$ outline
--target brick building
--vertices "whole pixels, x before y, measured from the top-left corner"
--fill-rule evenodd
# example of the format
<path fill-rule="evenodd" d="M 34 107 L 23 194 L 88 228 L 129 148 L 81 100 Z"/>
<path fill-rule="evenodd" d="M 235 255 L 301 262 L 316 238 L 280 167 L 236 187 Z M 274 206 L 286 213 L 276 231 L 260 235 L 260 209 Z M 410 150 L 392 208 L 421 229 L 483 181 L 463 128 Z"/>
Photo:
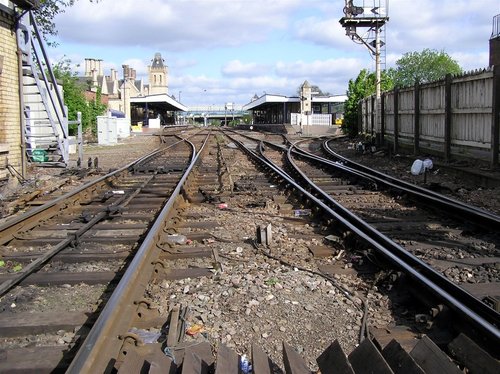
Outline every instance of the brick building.
<path fill-rule="evenodd" d="M 15 6 L 24 9 L 29 9 L 33 6 L 35 2 L 23 1 L 14 1 L 0 0 L 0 188 L 11 182 L 16 182 L 9 171 L 15 169 L 20 173 L 24 174 L 24 164 L 22 148 L 21 119 L 21 104 L 19 76 L 19 64 L 17 52 L 17 46 L 15 12 Z"/>
<path fill-rule="evenodd" d="M 83 77 L 80 77 L 80 82 L 87 87 L 87 99 L 95 98 L 95 92 L 100 88 L 102 96 L 102 102 L 106 104 L 109 109 L 125 113 L 127 117 L 130 112 L 130 98 L 144 97 L 149 95 L 168 94 L 168 69 L 160 53 L 156 53 L 148 68 L 149 84 L 145 84 L 142 78 L 138 78 L 136 70 L 128 65 L 122 65 L 122 79 L 118 79 L 118 71 L 112 68 L 109 75 L 104 75 L 103 62 L 101 59 L 85 58 L 85 72 Z"/>

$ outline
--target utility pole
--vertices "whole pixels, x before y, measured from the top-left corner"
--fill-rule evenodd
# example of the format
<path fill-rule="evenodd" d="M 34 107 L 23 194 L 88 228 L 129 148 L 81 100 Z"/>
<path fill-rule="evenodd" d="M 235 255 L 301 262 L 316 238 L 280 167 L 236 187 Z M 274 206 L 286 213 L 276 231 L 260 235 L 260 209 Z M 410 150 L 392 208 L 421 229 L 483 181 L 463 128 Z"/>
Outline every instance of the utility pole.
<path fill-rule="evenodd" d="M 123 110 L 125 114 L 125 118 L 130 118 L 130 115 L 127 103 L 126 89 L 128 78 L 129 80 L 129 65 L 122 65 L 124 78 L 123 79 L 123 92 L 122 90 L 123 97 L 123 101 L 124 105 L 123 106 Z"/>
<path fill-rule="evenodd" d="M 376 34 L 376 48 L 375 52 L 376 64 L 376 96 L 377 100 L 380 99 L 381 95 L 381 71 L 380 64 L 381 66 L 380 45 L 380 28 L 376 28 L 375 32 Z"/>
<path fill-rule="evenodd" d="M 380 99 L 381 65 L 381 58 L 382 50 L 385 49 L 385 43 L 381 39 L 381 32 L 386 23 L 389 19 L 387 12 L 389 0 L 381 0 L 369 1 L 370 6 L 365 7 L 364 4 L 367 1 L 357 0 L 359 2 L 363 1 L 363 6 L 357 6 L 353 4 L 353 0 L 345 0 L 344 15 L 339 21 L 346 30 L 346 35 L 352 39 L 355 43 L 365 45 L 375 58 L 376 80 L 376 98 Z M 365 32 L 361 35 L 358 32 L 358 29 L 364 29 Z"/>
<path fill-rule="evenodd" d="M 380 107 L 381 89 L 381 70 L 382 50 L 385 50 L 385 43 L 381 39 L 381 32 L 384 28 L 385 24 L 389 19 L 388 14 L 388 4 L 389 0 L 373 0 L 375 1 L 355 0 L 359 3 L 363 2 L 363 6 L 357 6 L 353 4 L 354 0 L 345 0 L 344 15 L 339 21 L 346 31 L 346 35 L 352 39 L 355 43 L 365 45 L 374 57 L 375 61 L 376 91 L 376 100 L 375 123 L 378 123 L 380 116 L 379 111 Z M 358 29 L 364 29 L 365 32 L 361 35 L 358 32 Z M 365 7 L 365 2 L 370 5 Z"/>

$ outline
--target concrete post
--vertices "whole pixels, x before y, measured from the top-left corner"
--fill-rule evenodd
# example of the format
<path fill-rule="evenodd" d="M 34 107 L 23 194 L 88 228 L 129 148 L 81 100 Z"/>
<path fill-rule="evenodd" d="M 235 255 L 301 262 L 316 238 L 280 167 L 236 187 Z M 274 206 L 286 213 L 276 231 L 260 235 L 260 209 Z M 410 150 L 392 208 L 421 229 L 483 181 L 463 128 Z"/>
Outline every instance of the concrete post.
<path fill-rule="evenodd" d="M 494 169 L 498 168 L 499 158 L 499 153 L 500 111 L 500 64 L 493 66 L 493 82 L 492 105 L 492 116 L 491 139 L 491 168 Z"/>
<path fill-rule="evenodd" d="M 447 74 L 445 80 L 445 118 L 444 141 L 444 157 L 446 162 L 449 162 L 451 157 L 451 133 L 452 121 L 451 94 L 452 78 L 451 74 Z"/>
<path fill-rule="evenodd" d="M 416 157 L 420 152 L 419 147 L 420 124 L 420 86 L 418 81 L 416 81 L 414 87 L 414 153 Z"/>

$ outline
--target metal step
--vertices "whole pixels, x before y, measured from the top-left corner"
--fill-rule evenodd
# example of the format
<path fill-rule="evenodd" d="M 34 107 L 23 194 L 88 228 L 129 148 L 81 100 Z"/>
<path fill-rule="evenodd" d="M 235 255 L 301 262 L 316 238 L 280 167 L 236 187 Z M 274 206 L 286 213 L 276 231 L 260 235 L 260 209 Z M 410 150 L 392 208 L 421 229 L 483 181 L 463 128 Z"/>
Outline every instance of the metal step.
<path fill-rule="evenodd" d="M 28 46 L 20 45 L 22 65 L 22 91 L 25 105 L 23 109 L 26 117 L 25 140 L 29 147 L 27 157 L 31 158 L 30 153 L 36 149 L 43 149 L 47 151 L 47 157 L 53 158 L 57 156 L 58 164 L 61 157 L 67 164 L 69 157 L 66 140 L 67 134 L 67 113 L 63 103 L 61 93 L 56 84 L 50 61 L 47 61 L 43 39 L 35 26 L 35 19 L 30 11 L 22 15 L 19 19 L 19 23 L 24 26 L 29 34 L 31 42 Z"/>

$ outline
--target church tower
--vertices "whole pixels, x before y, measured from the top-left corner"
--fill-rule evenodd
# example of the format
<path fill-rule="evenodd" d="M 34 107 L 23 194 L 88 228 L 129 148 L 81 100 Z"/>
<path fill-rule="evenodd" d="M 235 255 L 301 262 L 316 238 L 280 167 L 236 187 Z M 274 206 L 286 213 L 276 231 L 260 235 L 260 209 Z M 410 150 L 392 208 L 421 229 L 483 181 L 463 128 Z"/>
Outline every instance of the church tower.
<path fill-rule="evenodd" d="M 152 61 L 150 66 L 148 66 L 149 76 L 149 95 L 162 94 L 168 94 L 168 70 L 166 65 L 164 59 L 162 59 L 161 53 L 155 53 L 154 59 Z"/>

